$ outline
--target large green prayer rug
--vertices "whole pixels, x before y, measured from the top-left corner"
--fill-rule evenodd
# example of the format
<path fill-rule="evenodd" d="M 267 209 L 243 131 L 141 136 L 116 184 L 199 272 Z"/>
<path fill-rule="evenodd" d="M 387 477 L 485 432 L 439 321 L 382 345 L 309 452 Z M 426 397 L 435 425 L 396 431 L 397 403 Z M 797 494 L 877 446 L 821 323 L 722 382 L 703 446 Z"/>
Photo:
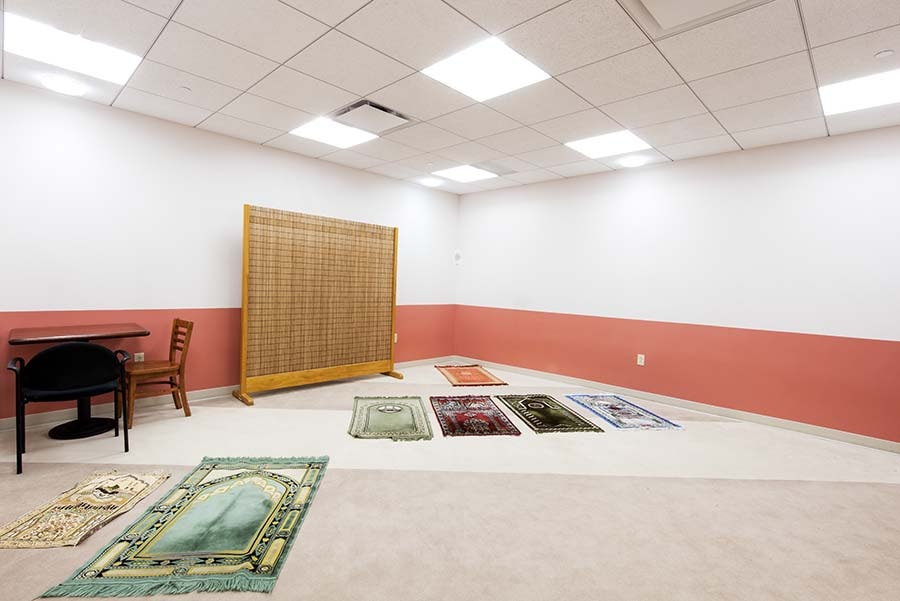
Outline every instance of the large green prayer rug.
<path fill-rule="evenodd" d="M 43 597 L 121 597 L 228 591 L 271 592 L 325 471 L 328 458 L 206 458 L 171 491 L 66 581 L 46 592 Z"/>
<path fill-rule="evenodd" d="M 551 396 L 544 394 L 532 394 L 530 395 L 501 395 L 497 397 L 527 423 L 536 433 L 589 431 L 602 433 L 602 429 L 568 409 Z"/>
<path fill-rule="evenodd" d="M 353 415 L 348 433 L 356 438 L 371 439 L 389 438 L 395 441 L 406 440 L 431 440 L 432 430 L 421 397 L 355 397 Z"/>

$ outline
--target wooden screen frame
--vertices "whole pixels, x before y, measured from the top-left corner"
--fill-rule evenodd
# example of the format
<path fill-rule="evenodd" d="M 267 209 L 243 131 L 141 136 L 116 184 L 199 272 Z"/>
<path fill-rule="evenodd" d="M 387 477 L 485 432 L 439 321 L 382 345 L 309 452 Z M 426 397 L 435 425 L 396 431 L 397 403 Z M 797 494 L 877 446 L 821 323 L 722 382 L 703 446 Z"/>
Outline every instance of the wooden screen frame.
<path fill-rule="evenodd" d="M 386 360 L 341 365 L 279 373 L 253 376 L 248 376 L 248 353 L 250 266 L 250 222 L 253 205 L 245 204 L 243 215 L 243 247 L 240 378 L 239 389 L 232 394 L 247 405 L 254 405 L 251 393 L 273 390 L 358 376 L 381 374 L 401 379 L 403 375 L 394 370 L 394 355 L 396 340 L 396 298 L 397 278 L 398 228 L 393 228 L 392 305 L 391 310 L 390 347 L 390 358 Z"/>

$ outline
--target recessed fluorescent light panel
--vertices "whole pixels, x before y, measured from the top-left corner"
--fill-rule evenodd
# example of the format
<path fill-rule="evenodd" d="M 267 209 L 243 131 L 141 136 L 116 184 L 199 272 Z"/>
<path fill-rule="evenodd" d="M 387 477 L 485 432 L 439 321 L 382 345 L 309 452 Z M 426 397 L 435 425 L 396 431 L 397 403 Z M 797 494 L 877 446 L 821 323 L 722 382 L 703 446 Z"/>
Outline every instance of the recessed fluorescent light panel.
<path fill-rule="evenodd" d="M 637 155 L 627 155 L 617 160 L 616 163 L 622 167 L 629 168 L 639 167 L 645 165 L 650 162 L 650 158 L 645 155 L 635 154 Z"/>
<path fill-rule="evenodd" d="M 4 14 L 4 50 L 13 54 L 120 85 L 124 85 L 142 60 L 140 56 L 100 43 L 91 41 L 76 35 L 70 34 L 47 25 L 8 12 Z"/>
<path fill-rule="evenodd" d="M 434 177 L 423 177 L 416 180 L 419 184 L 429 187 L 437 187 L 444 183 L 444 181 L 438 178 Z"/>
<path fill-rule="evenodd" d="M 897 69 L 859 78 L 822 86 L 819 90 L 825 116 L 833 115 L 891 104 L 900 102 L 900 69 Z"/>
<path fill-rule="evenodd" d="M 551 76 L 511 49 L 497 38 L 489 38 L 423 70 L 424 74 L 480 102 L 496 97 L 547 79 Z"/>
<path fill-rule="evenodd" d="M 624 130 L 616 132 L 565 143 L 567 146 L 593 159 L 608 157 L 651 148 L 647 143 L 628 130 Z"/>
<path fill-rule="evenodd" d="M 474 167 L 469 164 L 433 172 L 433 174 L 442 177 L 458 182 L 467 183 L 497 177 L 497 175 L 488 171 Z"/>
<path fill-rule="evenodd" d="M 342 124 L 325 117 L 319 117 L 289 132 L 297 136 L 313 140 L 344 149 L 378 138 L 375 134 L 353 127 Z"/>

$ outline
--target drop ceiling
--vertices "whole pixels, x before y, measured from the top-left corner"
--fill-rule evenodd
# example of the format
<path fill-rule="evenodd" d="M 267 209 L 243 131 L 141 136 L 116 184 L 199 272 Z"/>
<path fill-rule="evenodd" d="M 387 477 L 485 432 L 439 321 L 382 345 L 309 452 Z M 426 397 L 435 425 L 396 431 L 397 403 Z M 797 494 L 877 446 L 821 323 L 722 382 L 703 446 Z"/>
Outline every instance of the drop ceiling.
<path fill-rule="evenodd" d="M 900 67 L 900 3 L 896 0 L 692 0 L 678 4 L 655 0 L 3 0 L 4 10 L 144 57 L 125 86 L 69 74 L 89 84 L 89 100 L 394 178 L 414 180 L 431 172 L 471 163 L 501 176 L 471 183 L 448 183 L 441 187 L 460 194 L 621 169 L 616 156 L 591 161 L 563 144 L 628 128 L 652 146 L 646 160 L 658 163 L 899 124 L 900 104 L 824 118 L 817 87 Z M 553 77 L 549 79 L 480 103 L 420 73 L 423 69 L 493 35 Z M 345 118 L 381 128 L 381 138 L 344 150 L 287 133 L 319 116 L 340 114 L 353 105 L 363 107 Z M 3 51 L 2 77 L 36 86 L 43 75 L 66 72 Z M 897 50 L 893 55 L 875 58 L 884 49 Z M 388 109 L 388 113 L 373 113 L 371 106 Z"/>

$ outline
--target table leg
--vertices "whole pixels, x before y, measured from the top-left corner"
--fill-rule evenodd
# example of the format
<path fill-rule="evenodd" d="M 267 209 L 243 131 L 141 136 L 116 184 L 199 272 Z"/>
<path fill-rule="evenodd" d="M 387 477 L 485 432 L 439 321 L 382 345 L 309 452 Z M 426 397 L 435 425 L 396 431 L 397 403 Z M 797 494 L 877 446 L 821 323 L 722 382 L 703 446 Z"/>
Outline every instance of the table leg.
<path fill-rule="evenodd" d="M 90 398 L 82 398 L 77 400 L 77 419 L 54 427 L 49 432 L 50 437 L 56 439 L 76 439 L 94 436 L 113 430 L 115 426 L 115 420 L 110 418 L 92 417 Z"/>

